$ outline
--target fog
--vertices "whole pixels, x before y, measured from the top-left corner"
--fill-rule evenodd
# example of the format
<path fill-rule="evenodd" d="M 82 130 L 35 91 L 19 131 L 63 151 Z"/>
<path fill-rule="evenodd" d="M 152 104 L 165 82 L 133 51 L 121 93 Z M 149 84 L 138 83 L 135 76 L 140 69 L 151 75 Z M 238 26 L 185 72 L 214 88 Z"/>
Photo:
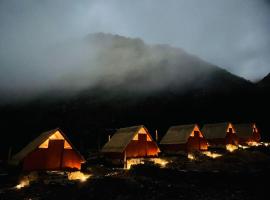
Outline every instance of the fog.
<path fill-rule="evenodd" d="M 101 68 L 96 57 L 98 52 L 97 48 L 90 47 L 83 43 L 84 39 L 89 33 L 102 32 L 116 34 L 134 38 L 140 38 L 149 44 L 168 44 L 172 46 L 181 48 L 229 71 L 237 75 L 253 81 L 257 80 L 269 73 L 270 69 L 270 22 L 269 1 L 263 0 L 203 0 L 172 0 L 168 1 L 156 0 L 137 1 L 125 0 L 114 0 L 110 1 L 94 0 L 49 0 L 45 1 L 29 0 L 0 0 L 0 90 L 3 97 L 21 97 L 37 95 L 45 90 L 65 87 L 68 89 L 84 87 L 95 83 L 104 77 L 112 74 L 117 75 L 116 80 L 128 71 L 129 64 L 123 69 L 113 65 L 109 68 Z M 156 54 L 148 58 L 144 54 L 142 62 L 149 62 Z M 131 52 L 126 52 L 126 56 L 132 60 Z M 135 70 L 145 70 L 140 67 Z"/>

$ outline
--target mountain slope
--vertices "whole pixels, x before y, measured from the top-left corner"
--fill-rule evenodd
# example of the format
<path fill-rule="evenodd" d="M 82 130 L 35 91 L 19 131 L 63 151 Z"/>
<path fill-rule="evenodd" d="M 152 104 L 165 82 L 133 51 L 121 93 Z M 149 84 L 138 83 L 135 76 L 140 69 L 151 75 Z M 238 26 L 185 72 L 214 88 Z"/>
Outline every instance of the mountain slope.
<path fill-rule="evenodd" d="M 167 45 L 147 45 L 139 39 L 133 39 L 107 34 L 98 33 L 100 34 L 91 34 L 86 39 L 88 45 L 98 49 L 98 58 L 94 61 L 102 72 L 99 84 L 109 87 L 116 86 L 130 91 L 141 92 L 145 92 L 160 91 L 170 89 L 178 92 L 181 90 L 185 91 L 193 89 L 214 88 L 231 88 L 252 85 L 249 82 L 211 64 L 206 62 L 195 56 L 189 54 L 181 49 L 171 47 Z"/>
<path fill-rule="evenodd" d="M 73 94 L 90 95 L 99 93 L 102 97 L 102 93 L 106 92 L 106 98 L 123 94 L 127 95 L 129 92 L 133 97 L 145 97 L 161 93 L 183 94 L 191 91 L 229 93 L 234 89 L 253 87 L 252 83 L 244 79 L 234 75 L 195 56 L 187 53 L 183 50 L 178 48 L 174 48 L 167 45 L 147 45 L 142 40 L 127 38 L 122 36 L 100 33 L 89 35 L 81 41 L 75 41 L 58 48 L 52 54 L 57 56 L 61 54 L 57 59 L 63 60 L 71 65 L 76 65 L 76 71 L 67 72 L 59 78 L 57 82 L 50 87 L 55 89 L 55 95 L 61 90 L 61 95 L 66 94 Z M 52 93 L 51 90 L 46 93 Z"/>
<path fill-rule="evenodd" d="M 262 80 L 257 83 L 257 85 L 259 85 L 261 87 L 270 87 L 270 72 L 269 74 L 262 79 Z"/>
<path fill-rule="evenodd" d="M 269 99 L 265 91 L 257 92 L 256 86 L 251 83 L 224 70 L 206 62 L 177 48 L 173 48 L 166 45 L 147 45 L 139 39 L 133 39 L 107 34 L 91 34 L 79 43 L 76 42 L 57 49 L 56 52 L 61 52 L 61 56 L 52 52 L 58 59 L 77 66 L 77 72 L 67 73 L 58 80 L 53 90 L 49 90 L 30 102 L 0 107 L 1 114 L 0 119 L 2 123 L 1 131 L 9 133 L 4 144 L 0 146 L 6 150 L 9 146 L 13 146 L 15 151 L 38 133 L 57 127 L 62 128 L 83 153 L 90 149 L 97 149 L 106 142 L 107 135 L 113 133 L 116 128 L 134 125 L 143 124 L 152 132 L 157 128 L 161 137 L 165 133 L 169 126 L 179 124 L 197 123 L 201 125 L 205 123 L 225 121 L 242 122 L 256 121 L 263 130 L 269 130 L 267 121 L 261 113 L 269 111 L 268 105 Z M 70 52 L 77 52 L 76 56 Z M 13 135 L 18 136 L 15 141 Z"/>

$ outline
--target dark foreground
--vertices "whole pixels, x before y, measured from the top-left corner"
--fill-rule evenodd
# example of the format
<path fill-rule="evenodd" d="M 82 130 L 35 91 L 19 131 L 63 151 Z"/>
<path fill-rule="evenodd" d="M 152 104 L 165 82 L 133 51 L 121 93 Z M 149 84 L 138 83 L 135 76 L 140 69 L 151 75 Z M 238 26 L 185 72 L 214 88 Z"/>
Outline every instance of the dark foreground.
<path fill-rule="evenodd" d="M 149 199 L 206 199 L 221 199 L 267 199 L 269 191 L 270 170 L 270 165 L 269 152 L 258 152 L 257 150 L 253 152 L 236 152 L 215 160 L 202 158 L 197 161 L 180 160 L 170 165 L 166 168 L 161 168 L 155 165 L 148 164 L 135 166 L 129 170 L 111 170 L 103 168 L 96 169 L 92 168 L 92 172 L 94 175 L 84 182 L 76 181 L 46 181 L 47 177 L 39 177 L 37 181 L 22 189 L 10 188 L 1 189 L 0 196 L 0 200 L 11 199 L 102 199 Z"/>
<path fill-rule="evenodd" d="M 259 174 L 255 175 L 247 174 L 233 174 L 229 175 L 225 174 L 189 173 L 168 173 L 164 179 L 154 179 L 147 177 L 109 177 L 93 179 L 88 180 L 87 182 L 67 185 L 55 184 L 34 184 L 26 188 L 19 190 L 11 191 L 1 194 L 1 199 L 84 199 L 266 199 L 268 195 L 268 186 L 269 174 Z"/>

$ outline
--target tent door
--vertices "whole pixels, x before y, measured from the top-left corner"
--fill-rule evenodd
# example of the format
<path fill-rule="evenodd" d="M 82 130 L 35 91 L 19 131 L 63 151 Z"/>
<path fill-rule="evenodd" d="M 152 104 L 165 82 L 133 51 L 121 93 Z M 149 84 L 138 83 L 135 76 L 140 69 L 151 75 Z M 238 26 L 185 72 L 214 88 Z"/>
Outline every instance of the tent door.
<path fill-rule="evenodd" d="M 56 170 L 61 169 L 63 156 L 64 146 L 64 140 L 51 140 L 49 141 L 47 157 L 46 162 L 46 167 L 47 169 Z"/>
<path fill-rule="evenodd" d="M 142 142 L 148 141 L 147 140 L 147 135 L 145 134 L 138 134 L 138 140 Z"/>

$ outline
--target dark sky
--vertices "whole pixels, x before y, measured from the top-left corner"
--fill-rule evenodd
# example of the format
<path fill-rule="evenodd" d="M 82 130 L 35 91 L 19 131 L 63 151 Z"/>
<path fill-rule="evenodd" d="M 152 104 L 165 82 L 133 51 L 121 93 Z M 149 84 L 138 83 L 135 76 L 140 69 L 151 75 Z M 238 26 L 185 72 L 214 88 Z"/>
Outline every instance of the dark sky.
<path fill-rule="evenodd" d="M 189 52 L 247 79 L 258 80 L 270 72 L 270 2 L 265 0 L 140 0 L 136 1 L 132 0 L 41 0 L 0 0 L 0 83 L 1 87 L 10 82 L 12 86 L 23 85 L 26 80 L 33 83 L 41 76 L 45 78 L 40 82 L 40 86 L 45 86 L 55 74 L 55 70 L 64 70 L 50 67 L 44 63 L 37 67 L 39 51 L 48 47 L 60 44 L 75 38 L 83 38 L 89 33 L 102 32 L 142 38 L 145 42 L 150 44 L 163 43 L 182 48 Z"/>

